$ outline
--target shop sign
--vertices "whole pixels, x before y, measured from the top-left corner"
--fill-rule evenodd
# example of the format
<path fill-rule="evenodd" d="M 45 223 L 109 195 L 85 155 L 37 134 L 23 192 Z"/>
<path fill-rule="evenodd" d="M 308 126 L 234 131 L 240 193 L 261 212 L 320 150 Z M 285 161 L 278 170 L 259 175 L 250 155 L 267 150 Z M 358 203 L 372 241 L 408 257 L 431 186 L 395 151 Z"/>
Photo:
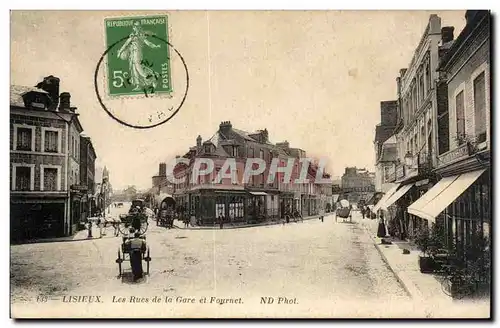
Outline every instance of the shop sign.
<path fill-rule="evenodd" d="M 421 180 L 415 183 L 415 186 L 419 187 L 420 186 L 427 185 L 429 183 L 429 179 L 423 179 L 425 180 Z"/>
<path fill-rule="evenodd" d="M 87 191 L 88 187 L 85 185 L 77 185 L 75 184 L 70 186 L 70 189 L 74 191 Z"/>
<path fill-rule="evenodd" d="M 439 162 L 438 166 L 440 167 L 459 160 L 469 157 L 470 153 L 469 152 L 469 148 L 466 142 L 457 148 L 449 151 L 440 156 L 439 157 Z"/>

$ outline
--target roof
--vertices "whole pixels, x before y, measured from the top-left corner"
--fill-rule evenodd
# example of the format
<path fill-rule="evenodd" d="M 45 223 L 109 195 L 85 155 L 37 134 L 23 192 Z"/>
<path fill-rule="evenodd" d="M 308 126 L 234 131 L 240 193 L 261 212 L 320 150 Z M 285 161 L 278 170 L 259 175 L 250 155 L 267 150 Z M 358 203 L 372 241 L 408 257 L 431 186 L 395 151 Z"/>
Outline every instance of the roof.
<path fill-rule="evenodd" d="M 480 24 L 489 23 L 490 10 L 478 10 L 474 17 L 472 19 L 472 23 L 467 24 L 461 32 L 448 49 L 447 53 L 444 56 L 439 62 L 437 70 L 446 70 L 455 57 L 459 54 L 461 48 L 466 44 L 469 37 L 473 33 L 479 31 L 476 29 Z"/>
<path fill-rule="evenodd" d="M 25 107 L 24 102 L 22 96 L 27 93 L 30 92 L 37 92 L 41 93 L 48 94 L 46 91 L 35 87 L 31 87 L 18 85 L 11 85 L 10 88 L 10 105 L 13 106 L 21 107 Z"/>
<path fill-rule="evenodd" d="M 397 148 L 395 147 L 383 147 L 382 149 L 382 153 L 380 157 L 380 161 L 385 162 L 393 162 L 397 160 Z"/>
<path fill-rule="evenodd" d="M 395 126 L 376 125 L 375 138 L 375 142 L 383 143 L 384 142 L 392 136 L 395 129 Z"/>
<path fill-rule="evenodd" d="M 393 135 L 383 143 L 385 144 L 383 145 L 396 144 L 397 142 L 396 137 L 397 136 Z"/>
<path fill-rule="evenodd" d="M 250 134 L 250 133 L 245 131 L 233 128 L 231 130 L 243 138 L 249 141 L 257 142 L 258 141 L 254 139 L 249 136 Z"/>

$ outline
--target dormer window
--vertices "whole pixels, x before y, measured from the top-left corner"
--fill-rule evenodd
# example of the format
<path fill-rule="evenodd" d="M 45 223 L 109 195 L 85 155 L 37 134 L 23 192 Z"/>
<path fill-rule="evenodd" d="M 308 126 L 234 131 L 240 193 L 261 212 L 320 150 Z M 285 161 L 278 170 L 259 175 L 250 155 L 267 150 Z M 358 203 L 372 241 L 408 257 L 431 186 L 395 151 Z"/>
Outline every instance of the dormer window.
<path fill-rule="evenodd" d="M 210 153 L 211 151 L 211 145 L 205 145 L 204 149 L 205 151 L 205 153 Z"/>
<path fill-rule="evenodd" d="M 48 100 L 46 95 L 41 93 L 35 92 L 29 92 L 25 94 L 24 93 L 23 97 L 25 105 L 28 108 L 35 108 L 46 109 L 48 106 Z"/>

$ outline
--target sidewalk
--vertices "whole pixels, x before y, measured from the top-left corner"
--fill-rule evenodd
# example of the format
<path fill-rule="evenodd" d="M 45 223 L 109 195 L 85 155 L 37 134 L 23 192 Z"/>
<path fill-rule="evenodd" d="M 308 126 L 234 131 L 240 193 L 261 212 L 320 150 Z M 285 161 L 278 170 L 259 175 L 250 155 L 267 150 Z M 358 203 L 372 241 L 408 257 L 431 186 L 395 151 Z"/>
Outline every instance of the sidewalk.
<path fill-rule="evenodd" d="M 44 243 L 65 242 L 69 242 L 91 240 L 99 239 L 108 238 L 115 238 L 114 233 L 114 229 L 112 226 L 108 226 L 105 230 L 103 227 L 102 231 L 104 235 L 100 238 L 100 228 L 93 224 L 92 229 L 92 237 L 88 239 L 88 229 L 81 230 L 77 232 L 71 236 L 60 237 L 50 238 L 44 238 L 27 240 L 17 243 L 13 243 L 12 245 L 32 244 L 37 243 Z"/>
<path fill-rule="evenodd" d="M 255 227 L 264 226 L 275 225 L 279 225 L 283 224 L 284 220 L 273 220 L 275 221 L 262 222 L 264 223 L 250 224 L 244 223 L 238 224 L 234 224 L 224 223 L 223 229 L 235 229 Z M 219 224 L 215 224 L 212 226 L 190 226 L 186 228 L 185 227 L 174 224 L 174 227 L 178 229 L 185 230 L 220 230 Z M 315 219 L 319 219 L 319 215 L 304 217 L 303 221 Z M 300 218 L 297 222 L 292 220 L 287 224 L 299 223 L 301 222 Z M 328 215 L 333 215 L 332 213 L 328 213 L 324 215 L 325 219 Z"/>
<path fill-rule="evenodd" d="M 445 294 L 442 290 L 441 283 L 431 274 L 424 274 L 420 272 L 418 261 L 420 251 L 413 245 L 408 242 L 402 241 L 392 241 L 392 245 L 381 245 L 381 238 L 376 237 L 378 225 L 378 220 L 362 219 L 360 212 L 354 212 L 353 221 L 364 227 L 373 241 L 375 246 L 380 253 L 382 257 L 403 287 L 407 292 L 415 301 L 428 303 L 431 299 L 432 303 L 448 304 L 452 305 L 453 299 Z M 403 254 L 403 249 L 408 249 L 411 254 Z"/>

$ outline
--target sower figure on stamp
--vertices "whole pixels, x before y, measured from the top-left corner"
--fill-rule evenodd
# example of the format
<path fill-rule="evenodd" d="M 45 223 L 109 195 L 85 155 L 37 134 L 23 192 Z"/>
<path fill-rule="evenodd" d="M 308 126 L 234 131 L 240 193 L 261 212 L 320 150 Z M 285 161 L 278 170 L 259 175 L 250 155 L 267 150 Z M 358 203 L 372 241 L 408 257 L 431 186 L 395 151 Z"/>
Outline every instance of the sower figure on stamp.
<path fill-rule="evenodd" d="M 156 79 L 159 74 L 148 67 L 143 62 L 142 50 L 143 44 L 151 48 L 158 48 L 162 47 L 147 40 L 147 32 L 143 32 L 138 21 L 133 24 L 133 31 L 118 52 L 117 55 L 120 59 L 128 60 L 129 64 L 130 83 L 134 86 L 133 91 L 137 91 L 142 88 L 149 87 L 156 88 Z"/>
<path fill-rule="evenodd" d="M 126 241 L 126 246 L 130 251 L 130 261 L 132 269 L 134 282 L 143 277 L 142 256 L 146 251 L 147 247 L 146 242 L 141 236 L 139 231 L 134 232 L 134 237 Z"/>

